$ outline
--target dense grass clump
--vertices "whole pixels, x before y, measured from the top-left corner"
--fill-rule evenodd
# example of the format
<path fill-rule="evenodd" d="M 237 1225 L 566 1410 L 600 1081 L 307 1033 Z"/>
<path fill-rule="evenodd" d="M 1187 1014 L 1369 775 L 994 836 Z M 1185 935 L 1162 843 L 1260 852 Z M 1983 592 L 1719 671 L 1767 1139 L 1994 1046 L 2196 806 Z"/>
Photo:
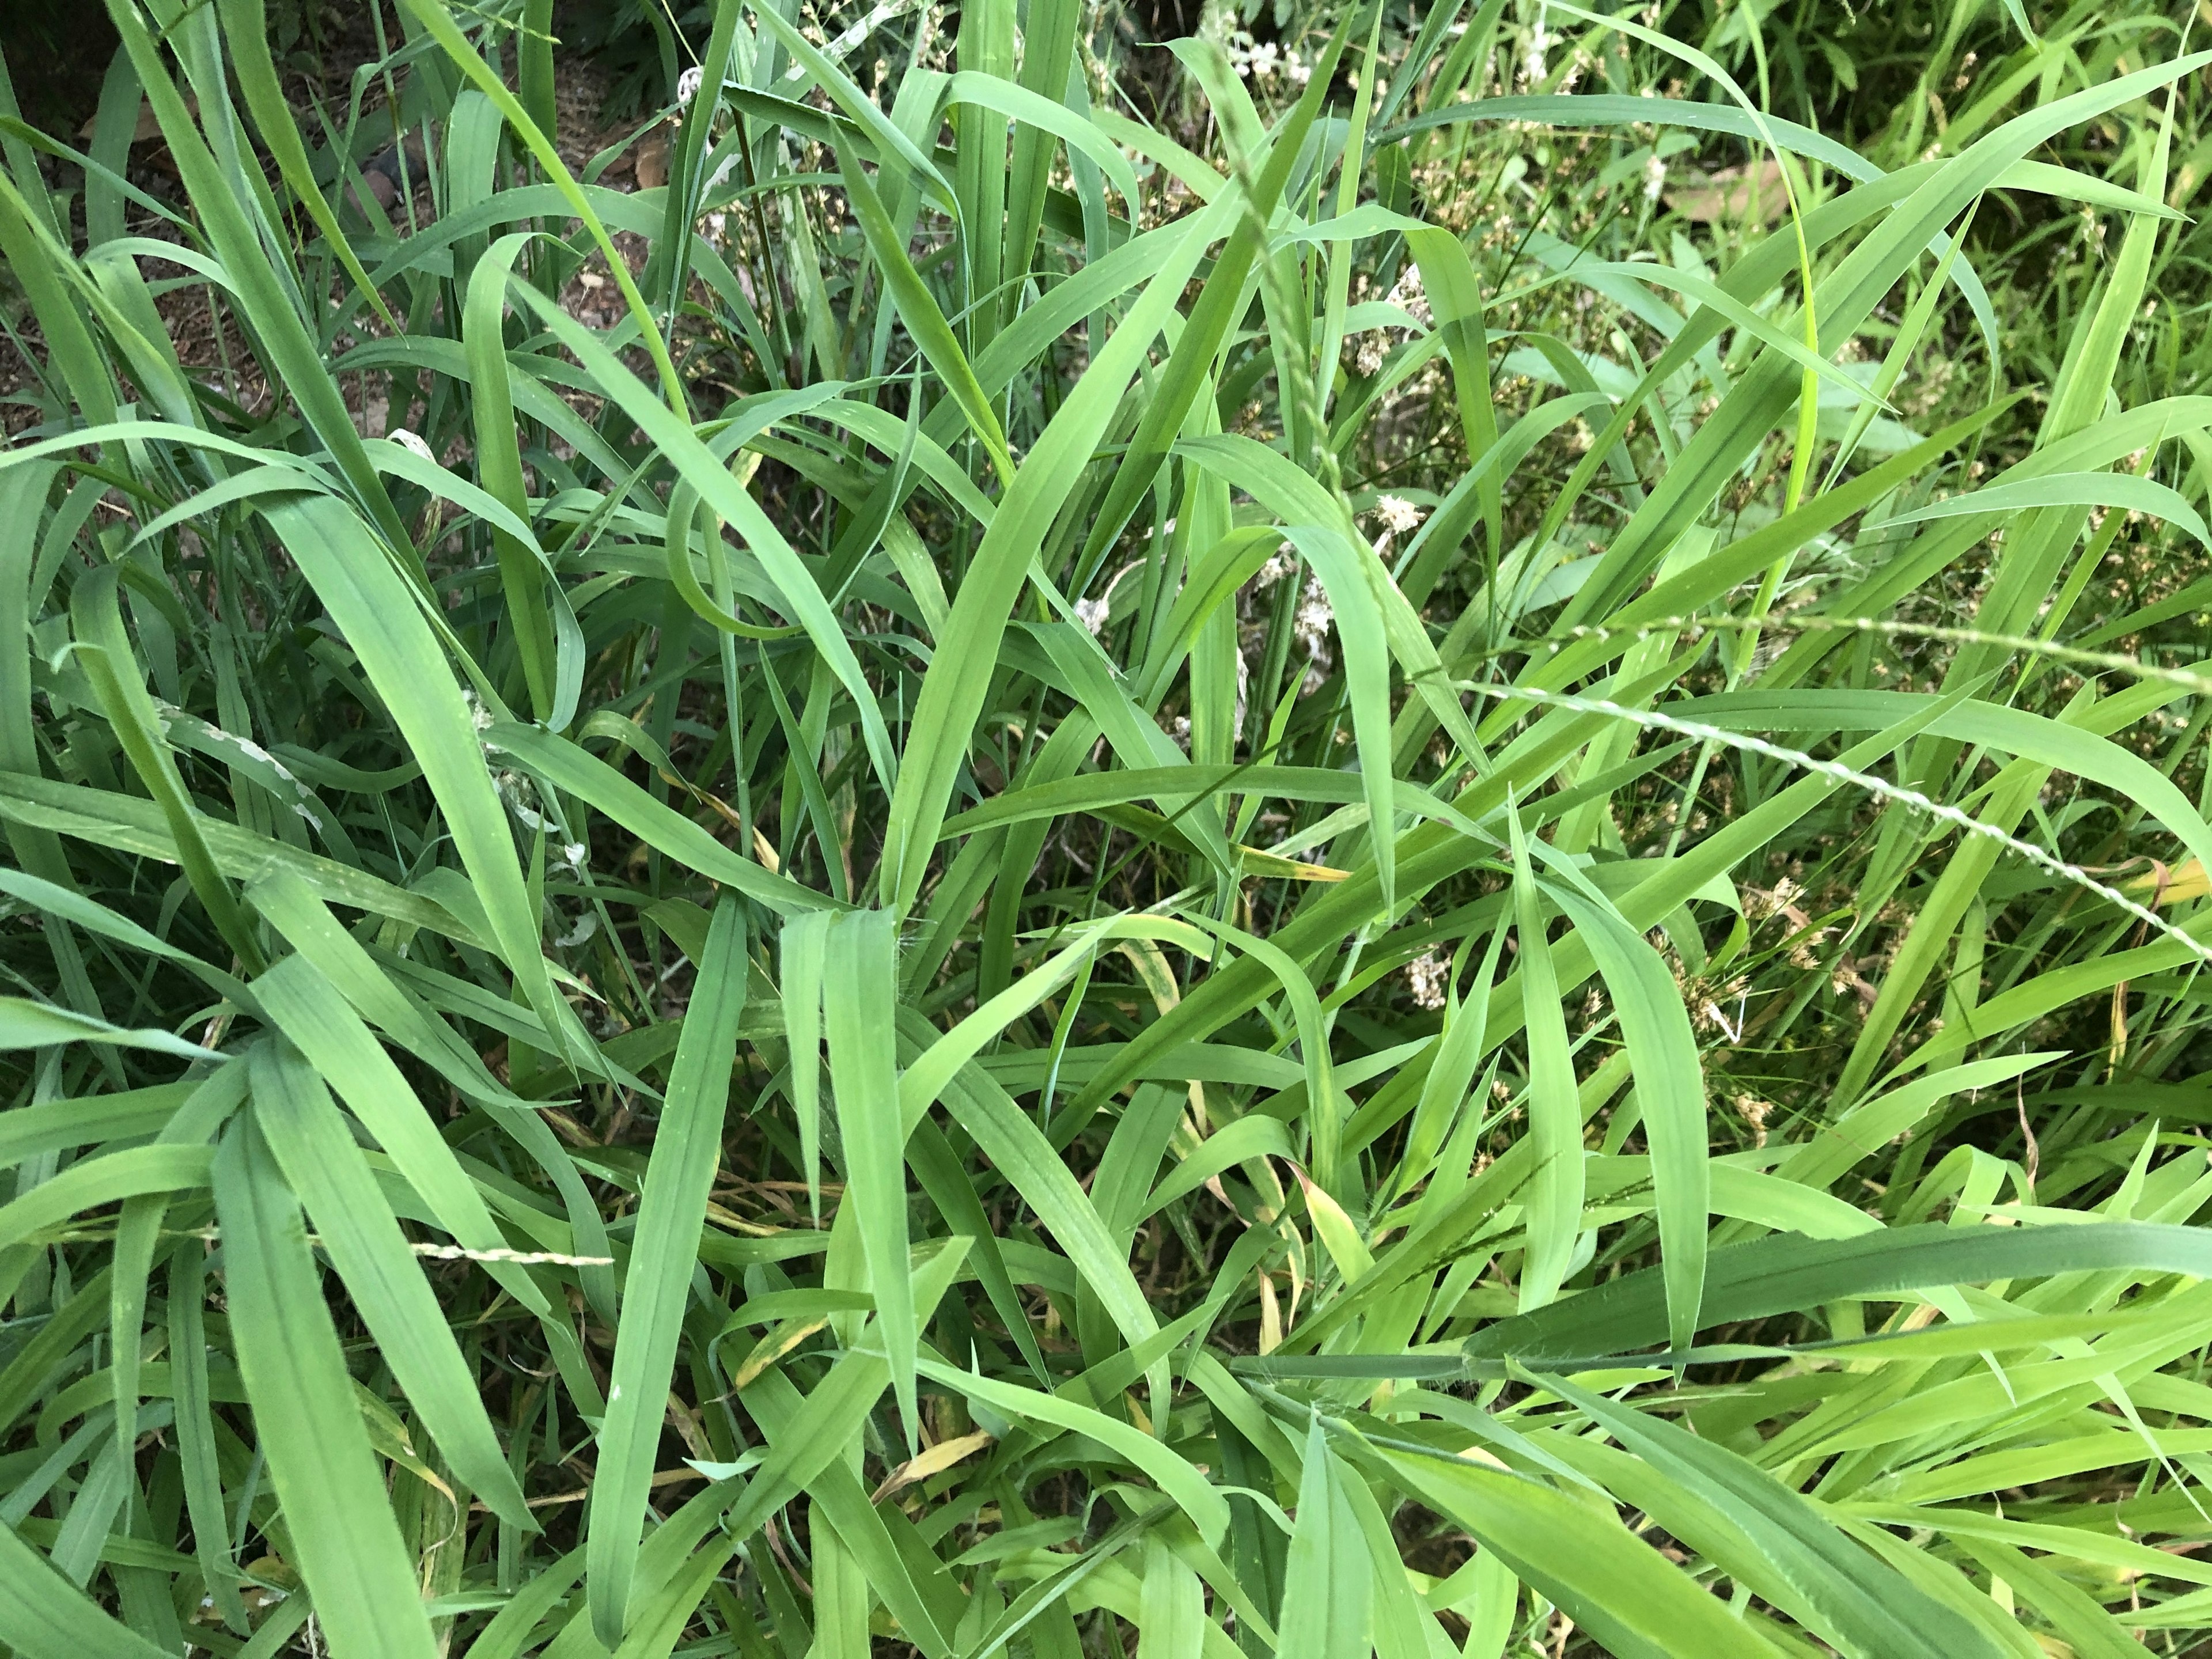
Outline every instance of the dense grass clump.
<path fill-rule="evenodd" d="M 0 76 L 0 299 L 15 350 L 0 466 L 0 1644 L 27 1658 L 854 1656 L 1999 1659 L 2210 1651 L 2212 1202 L 2207 501 L 2212 444 L 2199 185 L 2212 169 L 2211 69 L 2180 6 L 1456 3 L 1231 7 L 647 5 L 577 21 L 605 61 L 568 58 L 550 0 L 264 10 L 262 0 L 107 0 L 118 48 L 85 130 L 32 126 Z M 641 118 L 600 133 L 580 76 Z"/>

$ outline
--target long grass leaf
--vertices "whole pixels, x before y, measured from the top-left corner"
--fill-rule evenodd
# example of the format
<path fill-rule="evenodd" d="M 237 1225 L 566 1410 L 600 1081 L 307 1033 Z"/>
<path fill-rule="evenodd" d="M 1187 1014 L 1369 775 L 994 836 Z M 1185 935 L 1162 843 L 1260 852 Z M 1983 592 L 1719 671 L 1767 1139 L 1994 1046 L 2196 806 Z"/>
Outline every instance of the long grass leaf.
<path fill-rule="evenodd" d="M 641 1200 L 623 1297 L 622 1315 L 587 1518 L 587 1583 L 593 1631 L 606 1647 L 619 1645 L 628 1624 L 639 1547 L 671 1376 L 685 1311 L 699 1231 L 719 1164 L 738 1027 L 748 983 L 744 920 L 735 900 L 719 903 L 696 972 L 696 990 L 684 1023 Z"/>

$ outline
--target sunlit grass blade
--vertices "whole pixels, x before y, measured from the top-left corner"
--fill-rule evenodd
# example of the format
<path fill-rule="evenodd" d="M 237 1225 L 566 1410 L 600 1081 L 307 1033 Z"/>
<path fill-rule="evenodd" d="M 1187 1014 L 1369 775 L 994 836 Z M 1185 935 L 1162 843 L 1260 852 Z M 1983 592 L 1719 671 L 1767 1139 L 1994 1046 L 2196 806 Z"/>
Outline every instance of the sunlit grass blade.
<path fill-rule="evenodd" d="M 823 1024 L 849 1202 L 855 1206 L 882 1337 L 890 1362 L 891 1382 L 912 1451 L 917 1448 L 920 1431 L 914 1373 L 917 1337 L 908 1268 L 908 1228 L 902 1119 L 896 1068 L 895 916 L 877 909 L 839 917 L 830 930 L 823 968 Z"/>
<path fill-rule="evenodd" d="M 216 1206 L 223 1231 L 228 1314 L 260 1449 L 282 1505 L 299 1565 L 337 1659 L 428 1659 L 437 1650 L 324 1297 L 300 1209 L 250 1116 L 236 1121 L 223 1138 L 214 1170 Z"/>
<path fill-rule="evenodd" d="M 252 1057 L 255 1120 L 283 1176 L 305 1208 L 328 1257 L 380 1345 L 380 1352 L 454 1472 L 504 1518 L 515 1524 L 535 1527 L 460 1353 L 439 1316 L 438 1304 L 367 1164 L 322 1083 L 296 1054 L 272 1043 L 257 1046 Z"/>
<path fill-rule="evenodd" d="M 738 1027 L 747 990 L 746 931 L 738 902 L 726 898 L 717 906 L 702 957 L 696 964 L 697 990 L 685 1019 L 646 1177 L 623 1293 L 621 1321 L 587 1518 L 587 1583 L 593 1632 L 610 1650 L 620 1644 L 626 1629 L 645 1511 L 701 1227 L 720 1162 Z"/>

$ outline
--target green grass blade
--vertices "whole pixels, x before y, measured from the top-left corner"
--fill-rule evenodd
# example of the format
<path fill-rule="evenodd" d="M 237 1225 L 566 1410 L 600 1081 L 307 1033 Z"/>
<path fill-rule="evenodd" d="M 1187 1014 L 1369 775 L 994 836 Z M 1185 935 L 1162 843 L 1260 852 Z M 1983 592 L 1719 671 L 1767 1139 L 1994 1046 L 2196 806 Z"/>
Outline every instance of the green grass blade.
<path fill-rule="evenodd" d="M 2098 1270 L 2196 1275 L 2212 1249 L 2193 1229 L 2138 1222 L 2096 1222 L 2069 1226 L 2003 1229 L 1925 1224 L 1890 1228 L 1848 1240 L 1812 1240 L 1787 1234 L 1714 1252 L 1709 1261 L 1702 1319 L 1709 1325 L 1735 1322 L 1790 1307 L 1809 1307 L 1840 1298 L 1986 1280 Z M 1474 1357 L 1615 1353 L 1664 1338 L 1667 1328 L 1663 1279 L 1656 1269 L 1623 1276 L 1566 1303 L 1492 1325 L 1468 1340 L 1468 1351 Z"/>
<path fill-rule="evenodd" d="M 593 1631 L 605 1646 L 618 1646 L 627 1627 L 641 1536 L 702 1223 L 718 1167 L 738 1026 L 748 982 L 744 924 L 738 902 L 726 897 L 716 908 L 702 957 L 696 963 L 697 988 L 685 1019 L 645 1182 L 623 1291 L 622 1315 L 587 1518 L 587 1581 Z"/>
<path fill-rule="evenodd" d="M 1632 1066 L 1651 1163 L 1668 1294 L 1670 1340 L 1677 1346 L 1686 1346 L 1699 1324 L 1710 1200 L 1706 1091 L 1702 1061 L 1680 993 L 1657 952 L 1609 906 L 1563 885 L 1546 884 L 1546 892 L 1572 921 L 1606 982 Z"/>
<path fill-rule="evenodd" d="M 1778 1650 L 1639 1537 L 1581 1499 L 1532 1479 L 1468 1461 L 1384 1451 L 1378 1455 L 1411 1493 L 1473 1532 L 1481 1547 L 1496 1553 L 1523 1582 L 1565 1611 L 1579 1626 L 1624 1659 L 1669 1659 L 1691 1653 L 1729 1659 L 1772 1659 Z"/>
<path fill-rule="evenodd" d="M 1509 820 L 1513 842 L 1516 959 L 1523 1022 L 1528 1038 L 1528 1114 L 1537 1168 L 1526 1212 L 1527 1250 L 1519 1285 L 1519 1304 L 1524 1315 L 1556 1299 L 1582 1224 L 1584 1188 L 1582 1117 L 1540 884 L 1516 813 Z"/>
<path fill-rule="evenodd" d="M 880 909 L 838 917 L 829 932 L 823 976 L 823 1020 L 849 1201 L 854 1207 L 897 1404 L 907 1429 L 910 1451 L 917 1450 L 920 1429 L 914 1373 L 917 1334 L 908 1269 L 908 1231 L 903 1124 L 896 1062 L 895 916 Z"/>
<path fill-rule="evenodd" d="M 1297 1525 L 1291 1537 L 1277 1653 L 1284 1659 L 1349 1659 L 1369 1653 L 1372 1642 L 1374 1568 L 1344 1483 L 1346 1476 L 1330 1450 L 1322 1425 L 1316 1418 L 1306 1437 L 1297 1497 Z"/>
<path fill-rule="evenodd" d="M 342 1117 L 320 1082 L 297 1055 L 276 1044 L 262 1044 L 251 1055 L 255 1119 L 282 1173 L 306 1210 L 328 1257 L 380 1346 L 380 1353 L 455 1474 L 511 1524 L 536 1528 L 477 1392 L 477 1383 L 440 1315 L 440 1305 Z"/>
<path fill-rule="evenodd" d="M 2002 1650 L 1845 1536 L 1810 1502 L 1750 1462 L 1680 1428 L 1593 1394 L 1564 1379 L 1546 1377 L 1542 1385 L 1577 1407 L 1663 1476 L 1671 1491 L 1703 1500 L 1734 1528 L 1735 1552 L 1759 1595 L 1801 1616 L 1846 1651 L 1906 1659 L 1968 1655 L 1993 1659 Z M 1655 1516 L 1679 1534 L 1688 1535 L 1693 1524 Z"/>
<path fill-rule="evenodd" d="M 324 1297 L 301 1212 L 250 1116 L 233 1123 L 216 1156 L 213 1175 L 231 1326 L 261 1450 L 280 1501 L 297 1561 L 334 1659 L 428 1659 L 437 1650 Z"/>
<path fill-rule="evenodd" d="M 307 497 L 264 507 L 262 512 L 314 586 L 381 696 L 436 797 L 498 944 L 526 998 L 552 1031 L 564 1029 L 538 941 L 538 933 L 503 809 L 485 767 L 470 711 L 418 607 L 418 594 L 392 565 L 365 526 L 334 499 Z M 588 1057 L 571 1053 L 562 1059 L 588 1068 Z"/>

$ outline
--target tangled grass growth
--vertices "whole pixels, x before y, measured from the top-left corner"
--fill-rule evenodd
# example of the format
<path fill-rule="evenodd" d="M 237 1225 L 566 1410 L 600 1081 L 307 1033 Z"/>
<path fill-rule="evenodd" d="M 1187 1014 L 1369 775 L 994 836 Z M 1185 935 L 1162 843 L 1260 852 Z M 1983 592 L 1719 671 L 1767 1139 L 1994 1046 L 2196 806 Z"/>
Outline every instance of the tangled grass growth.
<path fill-rule="evenodd" d="M 2206 505 L 2212 444 L 2200 229 L 2212 58 L 2155 6 L 1592 7 L 1557 0 L 1207 9 L 1167 46 L 1076 0 L 824 10 L 734 1 L 612 25 L 644 124 L 580 147 L 551 0 L 398 0 L 340 99 L 308 99 L 258 0 L 107 0 L 120 47 L 84 134 L 35 128 L 0 75 L 0 240 L 18 368 L 0 459 L 0 1644 L 27 1659 L 1012 1656 L 1982 1658 L 2212 1652 L 2209 1036 Z"/>

